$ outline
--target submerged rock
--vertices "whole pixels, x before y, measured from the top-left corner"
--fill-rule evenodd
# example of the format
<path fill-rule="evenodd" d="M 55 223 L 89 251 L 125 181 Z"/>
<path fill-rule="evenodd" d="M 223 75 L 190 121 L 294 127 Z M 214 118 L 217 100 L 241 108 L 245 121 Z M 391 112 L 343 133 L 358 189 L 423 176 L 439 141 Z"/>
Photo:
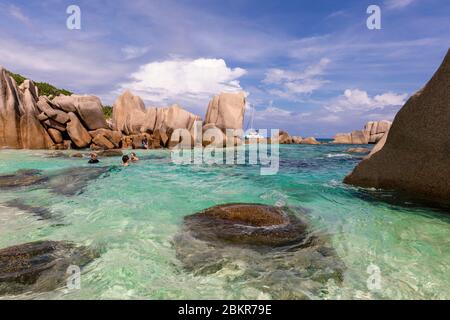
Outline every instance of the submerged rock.
<path fill-rule="evenodd" d="M 197 275 L 217 273 L 224 275 L 235 285 L 241 283 L 245 286 L 251 286 L 268 293 L 275 299 L 301 299 L 315 297 L 330 279 L 340 283 L 343 276 L 344 266 L 324 235 L 312 232 L 308 222 L 299 216 L 299 212 L 289 208 L 279 208 L 265 205 L 249 204 L 230 204 L 214 207 L 185 218 L 182 231 L 173 239 L 177 255 L 185 269 Z"/>
<path fill-rule="evenodd" d="M 371 151 L 370 149 L 366 148 L 350 148 L 346 150 L 346 152 L 351 153 L 370 153 Z"/>
<path fill-rule="evenodd" d="M 48 209 L 44 207 L 41 207 L 29 205 L 25 203 L 19 199 L 15 199 L 2 204 L 8 207 L 18 209 L 22 211 L 28 212 L 36 216 L 41 220 L 47 220 L 55 218 L 55 215 Z"/>
<path fill-rule="evenodd" d="M 75 195 L 83 191 L 89 184 L 89 183 L 98 178 L 110 170 L 108 167 L 82 167 L 80 168 L 71 168 L 58 171 L 51 174 L 48 181 L 46 185 L 52 192 L 63 195 L 70 196 Z"/>
<path fill-rule="evenodd" d="M 98 156 L 103 157 L 119 157 L 123 156 L 123 154 L 122 150 L 118 149 L 112 149 L 108 150 L 104 150 L 97 153 Z"/>
<path fill-rule="evenodd" d="M 81 268 L 98 257 L 98 253 L 86 247 L 77 247 L 73 244 L 68 242 L 41 241 L 9 247 L 0 250 L 0 295 L 5 295 L 18 294 L 26 292 L 44 292 L 54 290 L 65 285 L 68 276 L 67 270 L 70 266 L 74 265 Z"/>
<path fill-rule="evenodd" d="M 200 213 L 185 218 L 185 225 L 193 234 L 197 238 L 201 240 L 225 242 L 232 244 L 244 244 L 260 246 L 279 246 L 288 244 L 292 242 L 299 241 L 303 238 L 307 227 L 304 222 L 291 216 L 287 215 L 279 208 L 264 205 L 242 204 L 230 204 L 210 208 Z"/>
<path fill-rule="evenodd" d="M 0 176 L 0 189 L 34 186 L 38 186 L 44 188 L 48 188 L 55 193 L 70 196 L 82 192 L 84 188 L 88 186 L 89 183 L 109 171 L 109 167 L 79 167 L 60 170 L 44 174 L 38 170 L 19 170 L 12 174 Z"/>
<path fill-rule="evenodd" d="M 13 188 L 24 187 L 38 184 L 46 182 L 48 178 L 42 175 L 42 171 L 38 170 L 19 170 L 14 173 L 6 175 L 0 175 L 0 189 L 5 188 Z"/>

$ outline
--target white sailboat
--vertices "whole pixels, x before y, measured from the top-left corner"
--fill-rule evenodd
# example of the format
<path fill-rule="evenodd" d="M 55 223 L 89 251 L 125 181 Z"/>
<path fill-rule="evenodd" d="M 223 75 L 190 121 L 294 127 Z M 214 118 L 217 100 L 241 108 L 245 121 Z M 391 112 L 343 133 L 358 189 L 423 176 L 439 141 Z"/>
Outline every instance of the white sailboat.
<path fill-rule="evenodd" d="M 252 107 L 252 111 L 250 121 L 250 127 L 247 131 L 247 134 L 245 135 L 245 139 L 265 139 L 265 137 L 260 134 L 259 133 L 258 131 L 254 129 L 254 120 L 255 108 Z"/>

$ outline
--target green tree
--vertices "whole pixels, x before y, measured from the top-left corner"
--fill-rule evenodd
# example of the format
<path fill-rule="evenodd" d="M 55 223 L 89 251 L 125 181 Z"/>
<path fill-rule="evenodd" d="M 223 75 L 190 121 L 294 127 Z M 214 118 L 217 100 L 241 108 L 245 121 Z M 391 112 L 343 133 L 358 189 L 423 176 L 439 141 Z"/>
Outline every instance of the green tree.
<path fill-rule="evenodd" d="M 107 105 L 108 106 L 103 106 L 103 113 L 105 118 L 107 119 L 111 119 L 112 117 L 113 109 L 112 107 Z"/>
<path fill-rule="evenodd" d="M 57 88 L 50 84 L 43 82 L 34 82 L 39 91 L 39 95 L 42 95 L 50 97 L 58 96 L 62 94 L 67 95 L 71 95 L 74 94 L 70 91 L 63 89 L 61 89 Z M 23 77 L 22 75 L 13 73 L 9 71 L 6 72 L 15 80 L 18 85 L 22 84 L 27 78 Z"/>

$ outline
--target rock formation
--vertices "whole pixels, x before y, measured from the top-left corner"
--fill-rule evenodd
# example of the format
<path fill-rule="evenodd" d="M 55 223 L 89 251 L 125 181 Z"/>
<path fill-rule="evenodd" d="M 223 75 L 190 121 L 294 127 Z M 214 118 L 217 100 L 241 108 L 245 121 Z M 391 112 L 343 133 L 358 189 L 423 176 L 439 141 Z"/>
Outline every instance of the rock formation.
<path fill-rule="evenodd" d="M 227 139 L 227 130 L 230 130 L 229 135 L 232 134 L 232 139 L 231 144 L 236 145 L 241 144 L 243 139 L 243 126 L 246 104 L 245 92 L 239 92 L 237 93 L 222 93 L 214 97 L 209 103 L 205 117 L 204 126 L 213 126 L 221 130 L 225 134 L 223 144 L 226 145 L 231 143 Z M 203 143 L 208 145 L 208 140 Z M 221 143 L 215 142 L 219 144 Z"/>
<path fill-rule="evenodd" d="M 375 144 L 379 142 L 385 134 L 387 132 L 388 132 L 392 124 L 391 122 L 386 120 L 380 121 L 371 121 L 366 124 L 363 130 L 356 130 L 350 133 L 340 133 L 336 135 L 332 143 L 337 144 Z"/>
<path fill-rule="evenodd" d="M 78 118 L 74 113 L 70 112 L 68 115 L 70 120 L 67 125 L 67 131 L 69 136 L 78 148 L 84 148 L 88 146 L 92 140 L 92 139 L 89 133 L 83 126 Z"/>
<path fill-rule="evenodd" d="M 73 96 L 59 96 L 51 100 L 45 96 L 39 96 L 39 92 L 32 81 L 26 80 L 18 87 L 13 78 L 9 76 L 5 69 L 0 67 L 0 147 L 33 149 L 66 149 L 71 147 L 84 148 L 89 146 L 92 139 L 87 130 L 96 130 L 101 129 L 110 131 L 104 118 L 101 101 L 97 97 L 72 95 Z M 111 136 L 112 132 L 106 135 Z"/>
<path fill-rule="evenodd" d="M 146 109 L 144 103 L 139 97 L 135 96 L 130 92 L 126 91 L 115 101 L 113 109 L 113 128 L 121 132 L 125 135 L 122 142 L 122 147 L 140 148 L 143 139 L 147 138 L 149 148 L 169 147 L 169 143 L 172 133 L 177 129 L 184 129 L 191 131 L 195 121 L 203 121 L 200 117 L 189 112 L 177 105 L 173 105 L 167 108 L 150 107 Z"/>
<path fill-rule="evenodd" d="M 339 283 L 343 277 L 344 266 L 324 235 L 312 232 L 308 222 L 304 219 L 306 210 L 302 208 L 280 208 L 257 204 L 228 204 L 210 208 L 185 218 L 182 231 L 173 239 L 177 255 L 186 270 L 198 275 L 224 272 L 225 275 L 231 270 L 237 271 L 236 276 L 248 286 L 264 291 L 270 291 L 273 299 L 303 299 L 318 293 L 328 280 L 332 279 Z"/>
<path fill-rule="evenodd" d="M 392 126 L 392 122 L 386 120 L 382 120 L 382 121 L 369 122 L 365 125 L 364 130 L 369 136 L 369 143 L 371 144 L 375 144 L 379 142 L 385 134 L 385 133 L 389 131 L 390 127 Z"/>
<path fill-rule="evenodd" d="M 216 96 L 210 101 L 205 118 L 205 125 L 209 124 L 213 124 L 221 130 L 232 129 L 236 129 L 238 130 L 243 128 L 243 124 L 246 102 L 245 94 L 242 92 L 238 93 L 222 93 Z"/>
<path fill-rule="evenodd" d="M 145 117 L 145 105 L 141 98 L 133 95 L 130 91 L 125 91 L 122 95 L 118 97 L 114 104 L 113 109 L 113 114 L 112 118 L 113 122 L 113 129 L 121 132 L 126 135 L 139 134 L 141 129 L 143 125 Z"/>
<path fill-rule="evenodd" d="M 299 143 L 302 144 L 317 145 L 321 144 L 321 143 L 317 141 L 314 137 L 309 137 L 304 139 Z"/>
<path fill-rule="evenodd" d="M 94 96 L 82 96 L 78 95 L 66 96 L 61 95 L 53 99 L 53 103 L 59 106 L 59 108 L 68 113 L 71 112 L 77 114 L 87 130 L 95 130 L 103 128 L 109 128 L 103 115 L 102 104 L 99 98 Z"/>
<path fill-rule="evenodd" d="M 15 80 L 6 73 L 6 70 L 0 67 L 0 147 L 21 148 L 22 146 L 20 127 L 20 118 L 24 113 L 23 106 Z"/>
<path fill-rule="evenodd" d="M 280 131 L 277 143 L 282 144 L 303 144 L 316 145 L 321 144 L 313 137 L 303 138 L 299 136 L 290 136 L 288 132 L 284 131 Z M 273 141 L 274 144 L 277 141 Z"/>
<path fill-rule="evenodd" d="M 350 175 L 345 178 L 345 183 L 359 186 L 389 189 L 394 189 L 441 201 L 450 202 L 450 64 L 450 49 L 441 66 L 424 88 L 411 97 L 398 113 L 391 128 L 369 158 L 361 162 Z"/>

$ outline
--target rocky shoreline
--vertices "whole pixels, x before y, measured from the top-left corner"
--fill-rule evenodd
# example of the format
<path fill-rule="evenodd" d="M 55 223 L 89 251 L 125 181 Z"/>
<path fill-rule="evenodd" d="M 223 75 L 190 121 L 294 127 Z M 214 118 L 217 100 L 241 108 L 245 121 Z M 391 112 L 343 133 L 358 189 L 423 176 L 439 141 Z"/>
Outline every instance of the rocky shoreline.
<path fill-rule="evenodd" d="M 205 119 L 191 113 L 176 104 L 169 107 L 146 107 L 142 99 L 127 90 L 114 102 L 112 120 L 107 122 L 103 114 L 103 107 L 100 99 L 94 96 L 62 95 L 50 99 L 46 96 L 40 96 L 37 88 L 31 80 L 25 80 L 19 87 L 6 70 L 0 67 L 0 148 L 25 149 L 47 149 L 60 150 L 89 148 L 95 150 L 142 148 L 144 139 L 146 149 L 170 148 L 186 139 L 186 144 L 198 143 L 202 145 L 214 144 L 218 146 L 229 144 L 231 138 L 233 144 L 239 144 L 242 130 L 246 101 L 244 93 L 222 93 L 213 98 L 209 104 Z M 194 124 L 197 121 L 201 123 L 200 131 L 215 130 L 214 136 L 221 139 L 207 137 L 201 141 L 194 142 Z M 171 142 L 172 134 L 176 129 L 184 129 L 190 133 L 190 137 L 183 136 Z M 231 137 L 226 135 L 227 128 L 233 132 Z"/>
<path fill-rule="evenodd" d="M 340 133 L 335 136 L 332 143 L 337 144 L 376 144 L 389 132 L 392 122 L 385 120 L 380 121 L 371 121 L 366 124 L 363 130 L 356 130 L 350 133 Z"/>
<path fill-rule="evenodd" d="M 112 109 L 112 119 L 105 119 L 102 102 L 98 97 L 83 95 L 61 95 L 51 98 L 39 94 L 38 89 L 31 80 L 25 80 L 19 87 L 6 70 L 0 66 L 0 148 L 25 149 L 48 149 L 52 150 L 89 149 L 96 151 L 116 149 L 138 149 L 144 147 L 148 149 L 171 148 L 177 145 L 188 148 L 196 145 L 205 146 L 212 145 L 216 147 L 231 146 L 255 142 L 243 138 L 243 126 L 246 103 L 245 93 L 221 93 L 210 100 L 204 120 L 199 116 L 189 112 L 176 104 L 166 107 L 146 107 L 142 99 L 127 91 L 117 98 Z M 364 130 L 346 134 L 337 134 L 334 143 L 351 144 L 361 144 L 376 143 L 389 130 L 390 122 L 382 121 L 379 122 L 369 122 Z M 287 144 L 321 145 L 314 137 L 291 136 L 285 131 L 280 131 L 279 137 L 274 139 L 268 138 L 256 140 L 257 142 Z M 181 136 L 171 136 L 179 128 L 189 133 Z M 193 127 L 196 122 L 201 123 L 199 128 Z"/>

